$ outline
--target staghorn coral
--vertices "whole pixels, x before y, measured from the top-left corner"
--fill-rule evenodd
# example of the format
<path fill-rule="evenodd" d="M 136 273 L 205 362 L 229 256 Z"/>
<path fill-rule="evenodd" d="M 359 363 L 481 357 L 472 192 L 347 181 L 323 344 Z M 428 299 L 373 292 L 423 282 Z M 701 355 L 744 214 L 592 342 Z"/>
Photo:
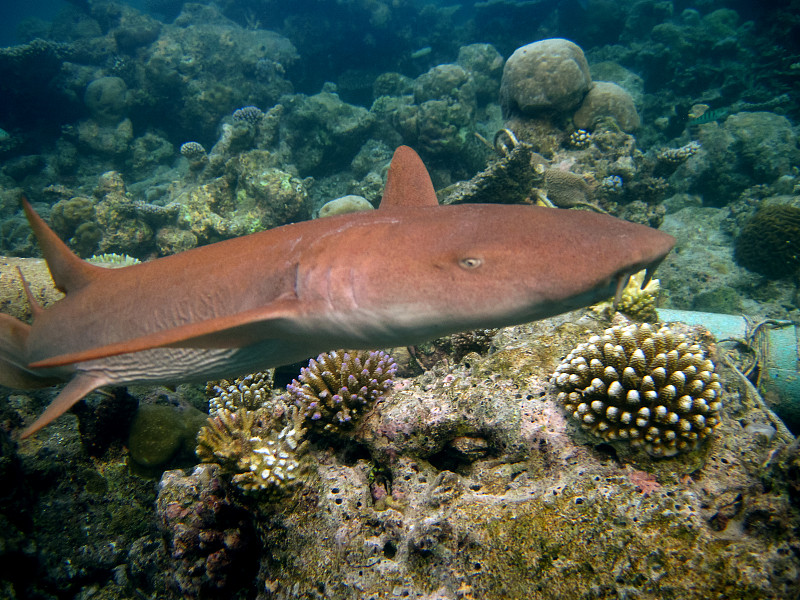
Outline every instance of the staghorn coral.
<path fill-rule="evenodd" d="M 251 374 L 230 381 L 225 379 L 208 382 L 206 386 L 206 392 L 209 398 L 209 412 L 213 415 L 223 409 L 234 412 L 241 408 L 252 412 L 263 407 L 272 396 L 272 382 L 274 371 L 268 370 Z"/>
<path fill-rule="evenodd" d="M 360 417 L 391 388 L 393 375 L 397 372 L 397 365 L 392 357 L 384 352 L 350 351 L 334 351 L 320 355 L 316 360 L 311 360 L 308 367 L 302 369 L 300 376 L 287 386 L 287 403 L 292 403 L 300 410 L 306 426 L 313 432 L 319 434 L 333 434 L 353 428 Z"/>
<path fill-rule="evenodd" d="M 577 346 L 556 369 L 551 380 L 558 391 L 558 400 L 586 431 L 608 442 L 627 441 L 634 447 L 641 447 L 654 457 L 664 457 L 690 451 L 719 424 L 721 386 L 712 361 L 706 357 L 706 349 L 695 341 L 667 326 L 662 326 L 657 332 L 647 323 L 640 325 L 615 326 Z"/>
<path fill-rule="evenodd" d="M 788 205 L 775 205 L 762 208 L 745 223 L 735 241 L 735 258 L 737 263 L 768 278 L 777 279 L 795 274 L 800 266 L 800 208 Z"/>
<path fill-rule="evenodd" d="M 308 469 L 304 456 L 307 449 L 306 433 L 300 412 L 295 406 L 287 412 L 265 408 L 253 411 L 241 408 L 234 412 L 224 408 L 217 411 L 199 432 L 196 453 L 203 462 L 214 462 L 219 464 L 224 472 L 233 473 L 232 482 L 247 493 L 260 492 L 261 497 L 272 501 L 280 499 L 295 489 L 301 482 Z"/>

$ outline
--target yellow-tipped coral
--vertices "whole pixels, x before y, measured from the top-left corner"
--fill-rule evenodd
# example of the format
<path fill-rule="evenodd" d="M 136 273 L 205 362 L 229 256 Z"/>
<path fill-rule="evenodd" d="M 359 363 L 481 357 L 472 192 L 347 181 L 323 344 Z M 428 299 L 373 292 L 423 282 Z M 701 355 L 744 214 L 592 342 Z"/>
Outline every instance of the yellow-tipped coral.
<path fill-rule="evenodd" d="M 642 289 L 642 285 L 646 272 L 642 270 L 631 277 L 625 287 L 617 305 L 616 310 L 637 321 L 654 322 L 658 320 L 656 309 L 660 291 L 660 279 L 653 279 Z M 599 315 L 610 319 L 613 315 L 614 309 L 612 301 L 605 301 L 592 306 L 592 311 Z"/>
<path fill-rule="evenodd" d="M 212 415 L 221 409 L 225 409 L 234 412 L 241 408 L 249 410 L 255 410 L 263 406 L 272 396 L 272 383 L 274 371 L 269 370 L 264 372 L 259 372 L 240 377 L 230 381 L 225 379 L 209 382 L 206 386 L 206 393 L 209 398 L 209 411 Z"/>
<path fill-rule="evenodd" d="M 648 323 L 639 325 L 615 326 L 577 346 L 557 368 L 551 380 L 558 391 L 557 399 L 582 428 L 607 442 L 628 441 L 632 447 L 641 447 L 654 457 L 671 456 L 694 449 L 699 442 L 711 434 L 720 421 L 721 387 L 714 363 L 706 357 L 706 349 L 699 343 L 665 325 L 656 331 Z"/>

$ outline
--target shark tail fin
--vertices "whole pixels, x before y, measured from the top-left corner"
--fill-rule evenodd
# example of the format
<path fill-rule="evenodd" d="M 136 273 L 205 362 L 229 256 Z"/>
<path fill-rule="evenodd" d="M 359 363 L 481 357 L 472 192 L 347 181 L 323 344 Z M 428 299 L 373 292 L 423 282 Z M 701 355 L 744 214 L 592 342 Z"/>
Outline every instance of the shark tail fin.
<path fill-rule="evenodd" d="M 72 252 L 69 248 L 33 209 L 27 199 L 23 197 L 22 202 L 24 211 L 41 249 L 57 289 L 65 293 L 79 289 L 85 286 L 105 269 L 92 265 L 84 261 Z"/>
<path fill-rule="evenodd" d="M 26 344 L 30 326 L 9 315 L 0 313 L 0 385 L 20 389 L 31 389 L 48 387 L 60 381 L 51 377 L 44 377 L 26 368 L 27 361 L 26 356 Z"/>

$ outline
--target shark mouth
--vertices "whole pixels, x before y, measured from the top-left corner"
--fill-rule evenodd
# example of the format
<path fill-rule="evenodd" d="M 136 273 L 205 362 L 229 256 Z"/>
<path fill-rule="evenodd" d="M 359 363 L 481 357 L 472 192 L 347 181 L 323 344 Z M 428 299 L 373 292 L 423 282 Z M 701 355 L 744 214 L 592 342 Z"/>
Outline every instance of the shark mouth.
<path fill-rule="evenodd" d="M 617 276 L 616 289 L 613 304 L 613 309 L 616 311 L 622 296 L 623 292 L 629 281 L 631 276 L 641 271 L 641 267 L 633 270 L 621 273 Z M 662 257 L 644 267 L 645 273 L 640 289 L 644 289 L 650 282 L 656 269 L 661 263 L 664 257 Z"/>

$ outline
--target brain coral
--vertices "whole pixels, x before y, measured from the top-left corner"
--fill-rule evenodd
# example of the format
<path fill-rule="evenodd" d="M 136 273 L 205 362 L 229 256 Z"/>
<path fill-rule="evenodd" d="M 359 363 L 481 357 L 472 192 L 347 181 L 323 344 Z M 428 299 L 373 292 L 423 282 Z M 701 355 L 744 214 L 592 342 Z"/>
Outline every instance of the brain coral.
<path fill-rule="evenodd" d="M 595 82 L 585 97 L 580 107 L 574 115 L 573 119 L 576 126 L 583 129 L 591 129 L 598 120 L 605 117 L 612 117 L 622 131 L 630 133 L 639 127 L 640 119 L 634 104 L 632 96 L 624 89 L 615 83 L 607 82 Z"/>
<path fill-rule="evenodd" d="M 800 265 L 800 208 L 787 205 L 775 205 L 762 208 L 745 224 L 735 241 L 735 258 L 738 263 L 748 269 L 774 279 L 789 276 L 797 272 Z"/>
<path fill-rule="evenodd" d="M 577 346 L 556 369 L 551 381 L 558 390 L 558 400 L 572 417 L 579 421 L 582 428 L 607 442 L 628 441 L 632 447 L 641 447 L 654 457 L 671 456 L 691 450 L 719 424 L 721 386 L 713 364 L 700 344 L 665 325 L 656 331 L 646 323 L 641 325 L 615 326 Z"/>
<path fill-rule="evenodd" d="M 513 114 L 562 113 L 575 108 L 582 100 L 589 90 L 591 83 L 591 77 L 588 63 L 580 47 L 568 40 L 555 38 L 538 41 L 519 48 L 511 55 L 505 65 L 501 82 L 500 99 L 504 115 L 508 116 Z"/>

